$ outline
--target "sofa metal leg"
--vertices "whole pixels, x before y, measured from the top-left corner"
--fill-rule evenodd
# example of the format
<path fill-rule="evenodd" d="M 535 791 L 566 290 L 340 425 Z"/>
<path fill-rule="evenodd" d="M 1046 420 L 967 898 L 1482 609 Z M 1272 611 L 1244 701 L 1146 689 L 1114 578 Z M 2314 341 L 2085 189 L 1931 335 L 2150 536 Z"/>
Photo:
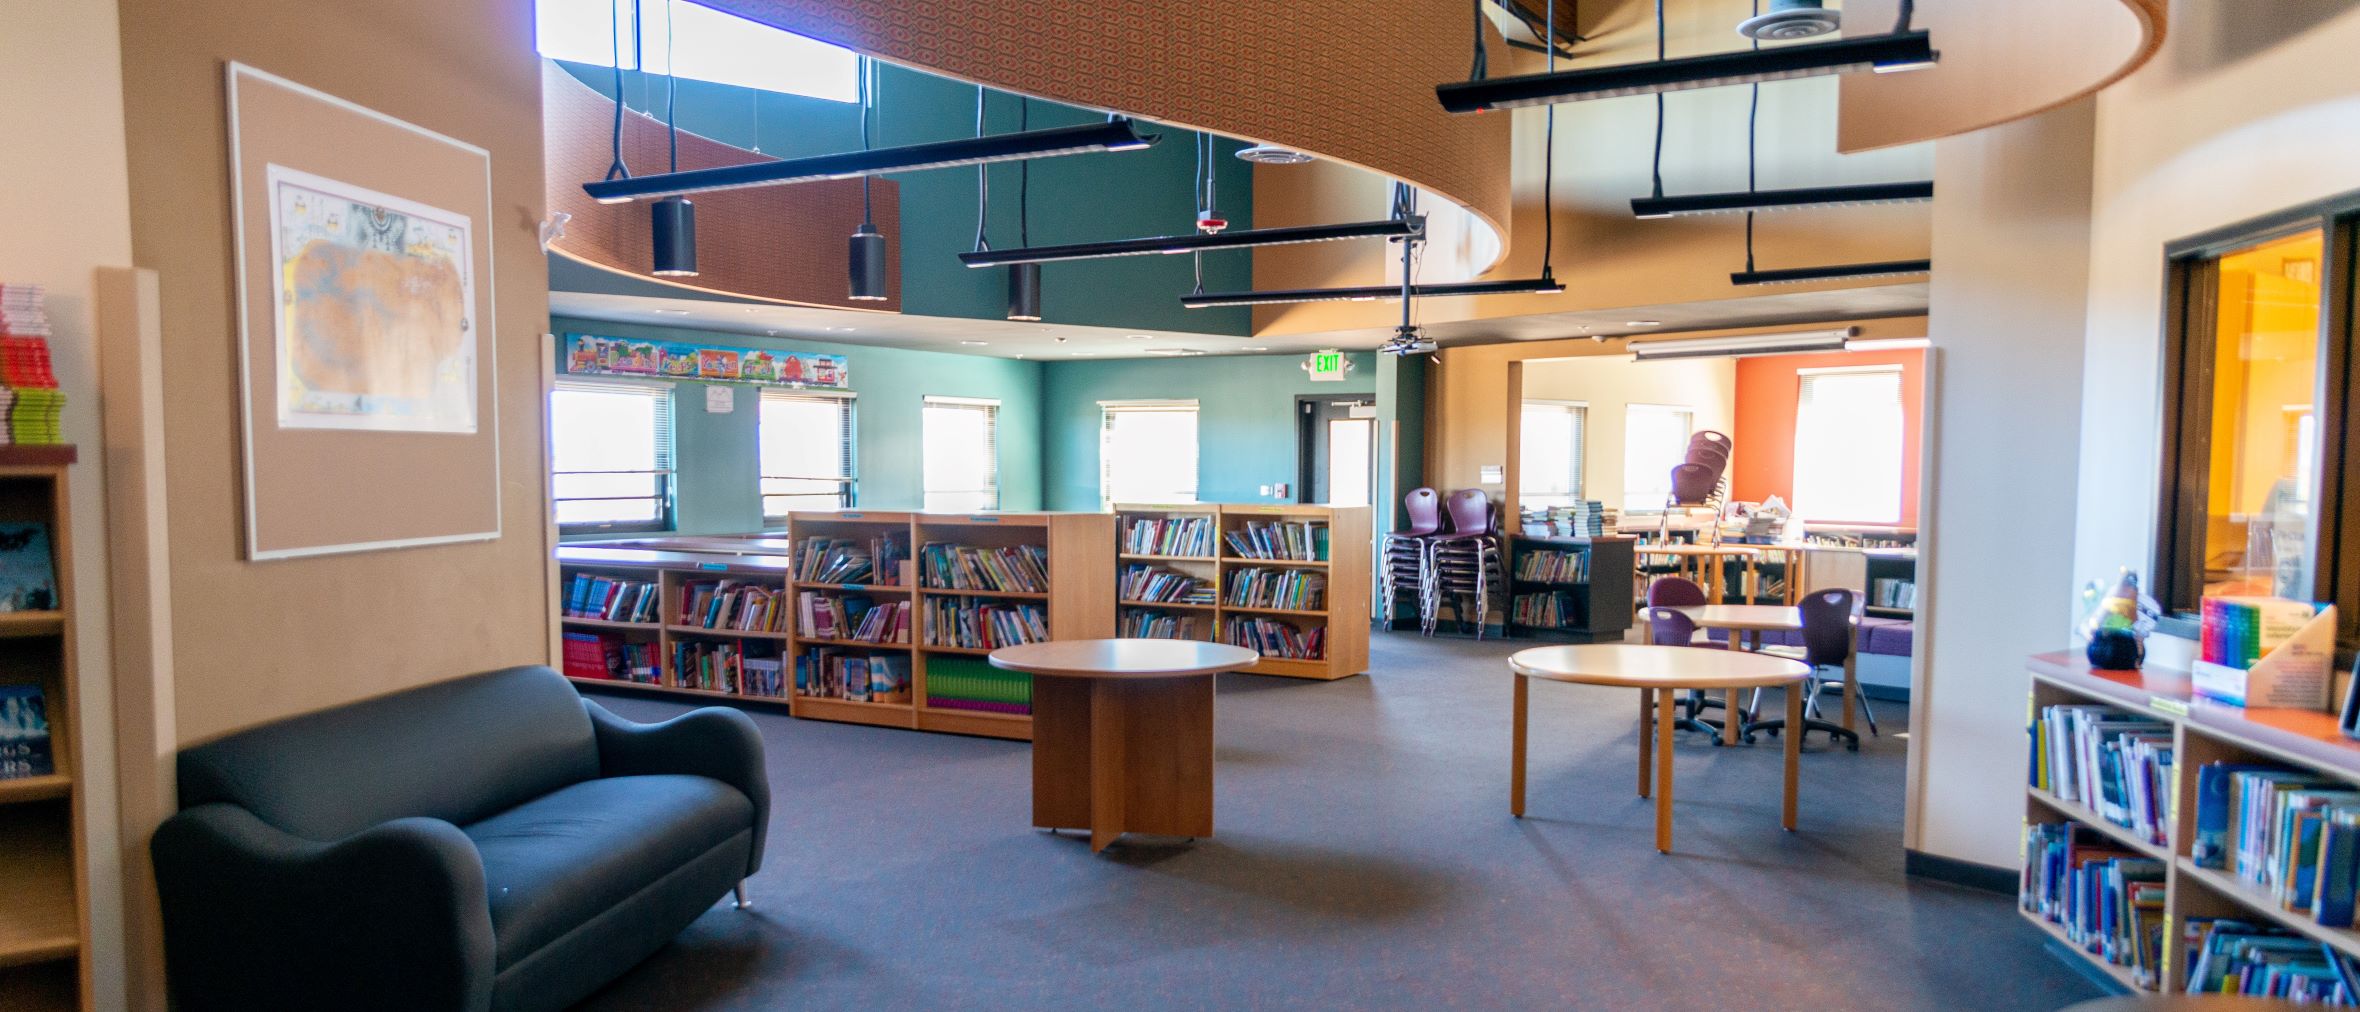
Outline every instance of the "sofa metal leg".
<path fill-rule="evenodd" d="M 735 908 L 741 910 L 750 909 L 752 904 L 749 898 L 746 884 L 742 881 L 734 887 L 735 903 Z"/>

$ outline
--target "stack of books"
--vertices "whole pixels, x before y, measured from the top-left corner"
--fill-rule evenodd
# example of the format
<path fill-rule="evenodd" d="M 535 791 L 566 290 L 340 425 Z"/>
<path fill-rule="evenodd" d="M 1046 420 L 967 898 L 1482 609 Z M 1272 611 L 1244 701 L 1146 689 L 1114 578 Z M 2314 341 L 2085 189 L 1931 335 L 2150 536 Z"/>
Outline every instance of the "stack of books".
<path fill-rule="evenodd" d="M 2055 705 L 2039 710 L 2033 727 L 2032 786 L 2089 809 L 2109 823 L 2129 829 L 2141 839 L 2159 845 L 2166 843 L 2166 828 L 2172 818 L 2173 760 L 2172 729 L 2167 723 L 2122 709 L 2091 705 Z"/>
<path fill-rule="evenodd" d="M 0 385 L 0 415 L 7 423 L 0 427 L 0 442 L 20 444 L 62 444 L 61 416 L 64 398 L 52 370 L 48 342 L 51 331 L 46 311 L 44 289 L 38 285 L 0 283 Z"/>
<path fill-rule="evenodd" d="M 870 548 L 852 539 L 842 538 L 813 537 L 806 539 L 794 553 L 795 581 L 802 582 L 863 584 L 870 582 L 875 575 Z M 889 578 L 875 581 L 881 584 L 891 585 L 890 574 L 884 574 Z"/>
<path fill-rule="evenodd" d="M 563 633 L 562 662 L 565 675 L 577 678 L 626 681 L 651 685 L 660 683 L 654 643 L 632 642 L 612 634 L 576 630 Z"/>
<path fill-rule="evenodd" d="M 1045 593 L 1048 589 L 1046 548 L 1035 544 L 1000 548 L 931 544 L 920 549 L 920 566 L 925 575 L 926 586 L 930 588 L 1032 593 Z"/>
<path fill-rule="evenodd" d="M 609 621 L 653 623 L 658 621 L 660 590 L 655 582 L 614 578 L 578 572 L 569 583 L 564 613 L 568 617 L 597 619 Z"/>
<path fill-rule="evenodd" d="M 1588 581 L 1589 553 L 1584 551 L 1532 550 L 1518 553 L 1514 575 L 1517 580 L 1546 583 L 1584 583 Z"/>
<path fill-rule="evenodd" d="M 2360 1004 L 2360 965 L 2332 947 L 2273 927 L 2228 918 L 2191 916 L 2181 930 L 2183 942 L 2180 964 L 2188 968 L 2185 990 L 2192 994 L 2228 994 L 2275 997 L 2296 1003 L 2341 1006 Z"/>
<path fill-rule="evenodd" d="M 1032 678 L 1028 675 L 994 668 L 980 658 L 930 658 L 927 665 L 927 707 L 932 708 L 1028 715 L 1032 709 Z"/>
<path fill-rule="evenodd" d="M 2025 862 L 2020 885 L 2020 907 L 2060 927 L 2070 943 L 2115 965 L 2126 967 L 2144 988 L 2160 988 L 2165 942 L 2165 871 L 2163 862 L 2119 848 L 2094 830 L 2069 823 L 2029 824 L 2025 828 Z"/>
<path fill-rule="evenodd" d="M 910 701 L 910 663 L 907 657 L 897 655 L 853 653 L 827 648 L 815 648 L 798 655 L 795 665 L 796 694 L 808 697 L 875 703 L 906 703 Z"/>
<path fill-rule="evenodd" d="M 690 581 L 681 588 L 679 624 L 704 629 L 775 632 L 785 630 L 784 590 L 773 590 L 737 581 L 708 581 Z"/>
<path fill-rule="evenodd" d="M 1235 607 L 1250 607 L 1316 611 L 1324 607 L 1324 574 L 1294 569 L 1241 568 L 1230 573 L 1227 580 L 1226 604 Z"/>
<path fill-rule="evenodd" d="M 1562 590 L 1542 593 L 1521 594 L 1513 597 L 1511 621 L 1516 625 L 1538 628 L 1579 628 L 1583 623 L 1585 609 L 1574 594 Z"/>
<path fill-rule="evenodd" d="M 2265 894 L 2289 912 L 2307 914 L 2323 926 L 2351 928 L 2356 900 L 2360 900 L 2360 792 L 2343 782 L 2269 765 L 2213 762 L 2198 767 L 2193 860 L 2200 867 L 2224 870 Z"/>
<path fill-rule="evenodd" d="M 1195 516 L 1166 518 L 1138 517 L 1126 519 L 1120 538 L 1121 551 L 1125 554 L 1210 557 L 1214 550 L 1213 534 L 1214 526 L 1211 517 Z"/>
<path fill-rule="evenodd" d="M 965 599 L 937 599 L 926 601 L 924 620 L 925 643 L 929 646 L 986 649 L 1048 641 L 1046 610 L 1035 604 L 986 603 Z"/>
<path fill-rule="evenodd" d="M 1212 604 L 1214 597 L 1211 584 L 1188 574 L 1157 567 L 1133 564 L 1122 567 L 1118 580 L 1118 599 L 1129 602 Z"/>
<path fill-rule="evenodd" d="M 1222 642 L 1255 649 L 1266 657 L 1288 659 L 1315 660 L 1324 658 L 1325 627 L 1303 630 L 1284 622 L 1244 616 L 1226 616 L 1222 624 Z"/>
<path fill-rule="evenodd" d="M 1198 640 L 1198 617 L 1138 609 L 1124 610 L 1118 617 L 1117 637 L 1140 638 Z"/>
<path fill-rule="evenodd" d="M 905 644 L 909 642 L 910 602 L 903 600 L 880 606 L 868 597 L 856 595 L 835 595 L 805 591 L 798 594 L 799 635 L 812 638 L 883 644 Z"/>
<path fill-rule="evenodd" d="M 1328 529 L 1325 523 L 1287 521 L 1283 522 L 1249 522 L 1243 529 L 1228 531 L 1225 536 L 1237 558 L 1298 561 L 1319 561 L 1328 559 Z"/>

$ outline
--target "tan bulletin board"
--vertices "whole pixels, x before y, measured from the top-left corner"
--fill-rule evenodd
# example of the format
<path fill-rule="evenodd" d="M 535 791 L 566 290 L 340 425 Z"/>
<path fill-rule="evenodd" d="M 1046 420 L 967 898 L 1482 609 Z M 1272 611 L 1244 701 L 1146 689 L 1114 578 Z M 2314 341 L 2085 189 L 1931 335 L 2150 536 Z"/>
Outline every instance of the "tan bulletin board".
<path fill-rule="evenodd" d="M 259 560 L 497 538 L 500 532 L 489 152 L 243 65 L 230 63 L 227 84 L 239 326 L 247 556 Z"/>

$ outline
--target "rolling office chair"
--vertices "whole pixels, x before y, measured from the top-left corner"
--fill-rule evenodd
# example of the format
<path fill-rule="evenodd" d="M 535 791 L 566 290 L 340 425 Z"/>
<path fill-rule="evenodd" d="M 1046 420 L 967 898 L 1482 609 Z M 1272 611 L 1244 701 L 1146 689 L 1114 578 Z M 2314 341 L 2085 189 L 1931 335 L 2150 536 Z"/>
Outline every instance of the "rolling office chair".
<path fill-rule="evenodd" d="M 1844 683 L 1831 683 L 1819 677 L 1827 668 L 1837 669 L 1845 681 L 1852 683 L 1852 692 L 1868 720 L 1871 735 L 1878 734 L 1872 712 L 1868 710 L 1865 695 L 1859 692 L 1851 662 L 1857 649 L 1860 597 L 1852 590 L 1839 588 L 1816 590 L 1805 596 L 1800 604 L 1804 645 L 1799 653 L 1789 648 L 1772 648 L 1764 652 L 1802 658 L 1813 669 L 1801 690 L 1805 692 L 1807 706 L 1802 735 L 1814 730 L 1826 731 L 1833 740 L 1843 740 L 1851 751 L 1858 752 L 1860 741 L 1857 733 L 1816 717 L 1818 697 L 1829 688 L 1841 689 Z M 1755 731 L 1779 732 L 1785 725 L 1783 718 L 1757 722 L 1749 719 L 1744 728 L 1749 743 Z"/>
<path fill-rule="evenodd" d="M 1672 607 L 1652 604 L 1642 611 L 1648 624 L 1651 644 L 1659 646 L 1675 646 L 1702 649 L 1723 649 L 1723 644 L 1697 640 L 1698 628 L 1688 616 Z M 1705 699 L 1700 691 L 1692 690 L 1676 704 L 1665 699 L 1659 705 L 1679 705 L 1682 711 L 1675 721 L 1676 728 L 1708 732 L 1714 745 L 1721 745 L 1721 725 L 1717 722 L 1698 716 L 1706 706 L 1722 706 L 1722 701 Z"/>

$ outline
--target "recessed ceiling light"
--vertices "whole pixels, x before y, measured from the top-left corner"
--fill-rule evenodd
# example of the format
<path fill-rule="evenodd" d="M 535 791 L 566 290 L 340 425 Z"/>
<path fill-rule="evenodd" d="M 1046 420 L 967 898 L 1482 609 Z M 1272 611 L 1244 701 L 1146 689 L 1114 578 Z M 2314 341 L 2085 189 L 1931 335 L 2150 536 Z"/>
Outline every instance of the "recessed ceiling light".
<path fill-rule="evenodd" d="M 1147 351 L 1151 355 L 1161 357 L 1188 357 L 1203 356 L 1205 352 L 1197 349 L 1179 348 L 1160 348 Z"/>
<path fill-rule="evenodd" d="M 1155 335 L 1147 334 L 1135 334 L 1126 334 L 1126 339 L 1137 340 L 1153 340 Z"/>
<path fill-rule="evenodd" d="M 1626 322 L 1625 326 L 1638 327 L 1653 327 L 1662 325 L 1661 321 L 1653 320 L 1632 320 Z"/>
<path fill-rule="evenodd" d="M 986 346 L 988 342 L 980 340 L 963 340 L 958 343 L 965 346 Z"/>
<path fill-rule="evenodd" d="M 670 315 L 685 316 L 689 315 L 689 311 L 678 309 L 659 308 L 652 311 L 653 313 L 661 315 Z"/>

